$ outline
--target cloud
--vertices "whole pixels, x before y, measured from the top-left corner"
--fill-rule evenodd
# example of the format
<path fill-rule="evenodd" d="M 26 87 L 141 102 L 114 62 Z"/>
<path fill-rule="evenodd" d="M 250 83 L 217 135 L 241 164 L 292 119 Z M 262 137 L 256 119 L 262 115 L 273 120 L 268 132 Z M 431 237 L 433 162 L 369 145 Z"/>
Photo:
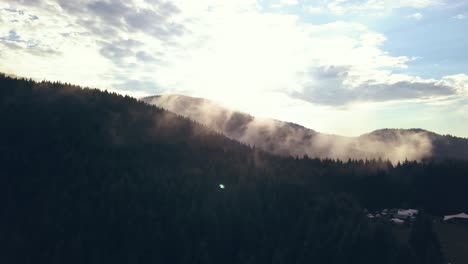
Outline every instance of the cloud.
<path fill-rule="evenodd" d="M 466 19 L 467 15 L 466 17 L 466 14 L 458 14 L 454 16 L 453 17 L 453 18 L 458 20 L 462 20 Z"/>
<path fill-rule="evenodd" d="M 130 78 L 138 78 L 156 70 L 157 64 L 165 64 L 165 50 L 172 49 L 177 46 L 177 38 L 181 38 L 185 33 L 185 28 L 179 18 L 180 9 L 173 2 L 158 0 L 144 1 L 132 1 L 106 0 L 90 1 L 86 0 L 76 1 L 67 1 L 63 0 L 34 2 L 30 1 L 7 1 L 0 4 L 0 17 L 9 22 L 0 24 L 0 35 L 3 46 L 7 48 L 2 54 L 4 58 L 22 57 L 23 51 L 33 55 L 47 56 L 61 54 L 68 55 L 62 57 L 75 57 L 72 53 L 78 50 L 90 52 L 102 56 L 102 58 L 88 57 L 88 64 L 105 58 L 109 60 L 112 65 L 101 63 L 96 65 L 103 66 L 94 74 L 102 75 L 92 79 L 102 79 L 95 86 L 105 86 L 110 84 L 115 73 L 126 75 Z M 59 75 L 55 68 L 61 65 L 51 65 L 52 61 L 45 61 L 41 64 L 49 74 L 37 77 L 68 81 L 66 75 Z M 30 72 L 28 67 L 21 68 L 17 65 L 13 71 L 27 76 L 36 75 L 38 71 Z M 10 31 L 22 37 L 21 41 L 13 42 Z M 13 67 L 0 65 L 4 71 Z M 92 67 L 83 67 L 78 70 L 85 71 Z M 73 64 L 71 60 L 66 64 Z M 154 77 L 149 80 L 154 82 Z"/>
<path fill-rule="evenodd" d="M 57 4 L 74 26 L 79 30 L 88 33 L 86 37 L 96 45 L 101 55 L 111 61 L 117 69 L 111 71 L 127 71 L 127 75 L 136 78 L 142 67 L 136 64 L 141 63 L 152 63 L 165 60 L 154 56 L 162 56 L 161 52 L 152 50 L 174 45 L 173 38 L 180 37 L 184 34 L 185 27 L 174 19 L 180 12 L 179 8 L 167 1 L 153 0 L 144 2 L 138 1 L 105 0 L 93 1 L 74 1 L 58 0 Z M 155 70 L 149 64 L 144 71 Z"/>
<path fill-rule="evenodd" d="M 18 42 L 22 42 L 20 38 L 20 37 L 15 30 L 11 30 L 8 32 L 8 36 L 0 37 L 0 40 L 5 41 Z"/>
<path fill-rule="evenodd" d="M 339 106 L 359 102 L 380 102 L 400 100 L 423 99 L 430 99 L 436 97 L 455 95 L 459 92 L 456 83 L 460 86 L 467 83 L 463 76 L 454 76 L 442 81 L 430 80 L 425 80 L 418 78 L 410 78 L 406 76 L 400 80 L 390 80 L 386 81 L 378 80 L 368 80 L 353 86 L 347 84 L 347 79 L 350 78 L 351 67 L 331 67 L 315 68 L 308 73 L 310 77 L 308 82 L 303 86 L 303 90 L 293 92 L 292 96 L 298 98 L 317 104 Z"/>
<path fill-rule="evenodd" d="M 445 1 L 441 0 L 373 0 L 352 0 L 348 1 L 344 0 L 322 0 L 317 4 L 308 6 L 309 9 L 319 8 L 325 6 L 328 11 L 333 14 L 339 16 L 351 13 L 356 13 L 358 14 L 364 12 L 368 15 L 373 13 L 378 14 L 386 13 L 396 9 L 408 8 L 419 9 L 442 4 Z"/>
<path fill-rule="evenodd" d="M 300 126 L 271 119 L 260 118 L 244 114 L 225 108 L 221 107 L 212 101 L 175 95 L 165 95 L 144 100 L 151 103 L 192 119 L 232 138 L 276 154 L 298 156 L 307 155 L 311 157 L 349 159 L 384 158 L 395 162 L 407 159 L 418 160 L 430 156 L 432 148 L 432 142 L 428 134 L 424 131 L 382 130 L 356 138 L 344 137 L 318 133 Z"/>
<path fill-rule="evenodd" d="M 280 0 L 279 3 L 280 6 L 293 6 L 298 4 L 298 0 Z"/>
<path fill-rule="evenodd" d="M 149 93 L 154 94 L 158 94 L 161 90 L 152 81 L 138 80 L 131 79 L 129 80 L 123 80 L 114 84 L 114 88 L 124 90 L 131 90 L 134 92 L 143 92 L 143 94 Z"/>
<path fill-rule="evenodd" d="M 43 46 L 37 43 L 28 40 L 24 40 L 15 30 L 10 30 L 6 36 L 0 36 L 0 43 L 5 47 L 14 50 L 22 50 L 35 55 L 42 56 L 57 55 L 61 53 L 46 46 Z"/>
<path fill-rule="evenodd" d="M 36 5 L 40 3 L 42 1 L 38 0 L 16 0 L 17 2 L 18 3 L 26 5 Z"/>
<path fill-rule="evenodd" d="M 255 114 L 304 121 L 309 112 L 322 113 L 319 122 L 328 128 L 335 123 L 346 124 L 337 115 L 344 116 L 340 109 L 346 108 L 349 113 L 357 113 L 364 119 L 363 111 L 373 112 L 367 104 L 417 100 L 430 101 L 439 98 L 466 95 L 464 75 L 455 75 L 434 79 L 426 79 L 406 73 L 413 58 L 404 54 L 397 56 L 386 51 L 384 44 L 391 39 L 363 24 L 346 19 L 314 24 L 303 20 L 297 15 L 286 13 L 270 13 L 261 8 L 256 0 L 221 1 L 217 0 L 145 0 L 123 1 L 119 0 L 39 1 L 7 1 L 0 2 L 1 70 L 24 76 L 78 83 L 83 85 L 112 89 L 137 96 L 159 93 L 177 93 L 207 97 L 235 107 L 239 106 Z M 324 0 L 313 6 L 299 5 L 310 13 L 331 12 L 335 14 L 346 14 L 354 12 L 385 12 L 401 8 L 424 8 L 436 5 L 441 1 L 418 0 L 404 1 L 340 1 Z"/>
<path fill-rule="evenodd" d="M 143 43 L 132 39 L 128 39 L 124 40 L 119 40 L 111 42 L 100 42 L 101 49 L 100 50 L 101 55 L 109 59 L 118 65 L 123 65 L 126 58 L 135 56 L 135 50 L 143 45 Z"/>
<path fill-rule="evenodd" d="M 305 6 L 304 5 L 303 10 L 306 12 L 310 14 L 320 14 L 325 12 L 327 10 L 323 7 L 319 6 Z"/>
<path fill-rule="evenodd" d="M 153 63 L 160 62 L 160 61 L 150 54 L 144 51 L 138 51 L 135 56 L 140 61 L 144 63 Z"/>
<path fill-rule="evenodd" d="M 463 94 L 467 94 L 468 92 L 468 75 L 466 74 L 458 74 L 454 75 L 445 76 L 441 79 L 440 83 L 452 87 L 452 88 L 457 90 L 459 93 Z"/>
<path fill-rule="evenodd" d="M 330 91 L 340 91 L 349 95 L 350 100 L 341 99 L 330 103 L 334 105 L 338 102 L 348 103 L 356 98 L 385 100 L 389 94 L 378 96 L 378 92 L 384 93 L 383 85 L 393 85 L 397 83 L 415 83 L 412 77 L 392 74 L 393 69 L 405 69 L 412 58 L 404 56 L 392 56 L 380 48 L 387 39 L 384 35 L 369 29 L 364 24 L 340 21 L 323 24 L 309 24 L 300 21 L 296 15 L 261 13 L 256 0 L 244 0 L 233 2 L 223 2 L 212 0 L 204 0 L 197 4 L 186 0 L 165 1 L 161 0 L 141 1 L 102 0 L 94 1 L 71 1 L 59 0 L 54 4 L 46 2 L 33 8 L 29 6 L 12 4 L 8 5 L 9 10 L 21 10 L 25 15 L 15 14 L 15 18 L 33 16 L 45 18 L 32 21 L 23 19 L 14 32 L 29 36 L 29 42 L 48 50 L 67 53 L 79 46 L 87 50 L 93 49 L 101 56 L 111 62 L 113 67 L 99 70 L 106 79 L 116 74 L 133 80 L 143 78 L 169 90 L 191 91 L 201 96 L 220 97 L 229 94 L 231 99 L 242 98 L 247 93 L 262 93 L 269 92 L 300 95 L 301 98 L 315 98 L 317 85 L 325 87 Z M 412 6 L 423 7 L 431 4 L 435 1 L 374 1 L 373 8 Z M 370 7 L 370 1 L 326 1 L 333 5 Z M 347 69 L 334 77 L 326 75 L 332 73 L 332 69 Z M 325 97 L 320 100 L 310 100 L 322 104 L 330 100 Z M 40 25 L 47 38 L 35 30 Z M 367 96 L 357 96 L 358 91 L 366 91 Z M 402 98 L 411 98 L 417 95 L 409 96 L 407 92 Z M 295 4 L 293 0 L 283 4 Z M 380 84 L 371 84 L 377 80 Z"/>
<path fill-rule="evenodd" d="M 65 11 L 72 15 L 76 16 L 77 22 L 93 32 L 100 34 L 106 32 L 116 34 L 123 32 L 142 32 L 163 40 L 166 40 L 172 36 L 183 34 L 184 29 L 182 25 L 171 20 L 172 17 L 179 12 L 178 8 L 169 2 L 153 0 L 150 5 L 137 6 L 136 2 L 115 0 L 87 1 L 76 1 L 58 0 L 59 6 Z M 101 29 L 103 26 L 106 30 Z"/>
<path fill-rule="evenodd" d="M 415 20 L 420 21 L 422 18 L 423 20 L 423 15 L 420 13 L 414 13 L 408 16 L 408 17 Z"/>

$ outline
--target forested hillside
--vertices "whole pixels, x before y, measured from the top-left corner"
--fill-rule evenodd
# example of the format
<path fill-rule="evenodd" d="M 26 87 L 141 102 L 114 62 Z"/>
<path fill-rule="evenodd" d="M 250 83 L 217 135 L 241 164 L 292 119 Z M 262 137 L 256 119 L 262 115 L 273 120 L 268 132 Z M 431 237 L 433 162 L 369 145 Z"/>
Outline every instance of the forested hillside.
<path fill-rule="evenodd" d="M 273 156 L 230 139 L 188 119 L 131 98 L 94 89 L 86 89 L 66 84 L 34 81 L 0 76 L 0 117 L 2 124 L 0 131 L 0 263 L 333 263 L 415 263 L 425 251 L 411 243 L 400 243 L 394 236 L 387 223 L 367 220 L 363 208 L 410 207 L 421 208 L 432 214 L 467 210 L 468 162 L 453 160 L 419 163 L 409 161 L 394 165 L 385 160 L 353 160 L 345 161 Z"/>
<path fill-rule="evenodd" d="M 382 129 L 357 137 L 347 137 L 321 133 L 293 123 L 264 118 L 259 118 L 223 107 L 207 99 L 178 95 L 161 95 L 142 98 L 145 102 L 159 106 L 194 120 L 233 139 L 252 145 L 274 154 L 300 156 L 307 155 L 311 157 L 342 159 L 388 159 L 394 162 L 409 160 L 440 159 L 461 159 L 468 160 L 468 139 L 445 135 L 445 136 L 421 129 Z"/>

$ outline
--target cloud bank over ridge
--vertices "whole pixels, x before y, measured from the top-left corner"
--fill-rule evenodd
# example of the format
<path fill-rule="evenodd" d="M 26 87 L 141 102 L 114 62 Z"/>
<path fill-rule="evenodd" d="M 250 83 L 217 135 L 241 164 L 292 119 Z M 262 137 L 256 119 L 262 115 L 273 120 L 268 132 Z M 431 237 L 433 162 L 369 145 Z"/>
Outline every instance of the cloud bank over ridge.
<path fill-rule="evenodd" d="M 339 119 L 338 114 L 345 110 L 358 114 L 380 104 L 399 102 L 423 102 L 429 104 L 436 102 L 457 103 L 468 94 L 468 75 L 464 72 L 439 78 L 423 78 L 406 72 L 416 57 L 389 54 L 384 48 L 387 37 L 364 24 L 342 18 L 348 13 L 369 11 L 376 12 L 406 8 L 421 9 L 440 6 L 444 2 L 432 0 L 396 1 L 321 1 L 319 6 L 338 16 L 335 20 L 323 23 L 310 23 L 291 13 L 266 11 L 264 1 L 247 0 L 231 1 L 203 0 L 199 1 L 181 0 L 168 1 L 158 0 L 78 0 L 14 1 L 8 0 L 0 3 L 0 47 L 0 70 L 29 77 L 53 79 L 110 89 L 137 96 L 165 93 L 178 93 L 211 98 L 252 113 L 285 119 L 285 114 L 278 116 L 273 108 L 283 105 L 296 106 L 296 113 L 325 115 Z M 309 114 L 292 120 L 298 122 L 322 122 Z M 288 7 L 299 5 L 299 1 L 282 1 Z M 261 98 L 263 105 L 252 103 L 252 98 Z M 331 125 L 324 130 L 334 130 Z"/>

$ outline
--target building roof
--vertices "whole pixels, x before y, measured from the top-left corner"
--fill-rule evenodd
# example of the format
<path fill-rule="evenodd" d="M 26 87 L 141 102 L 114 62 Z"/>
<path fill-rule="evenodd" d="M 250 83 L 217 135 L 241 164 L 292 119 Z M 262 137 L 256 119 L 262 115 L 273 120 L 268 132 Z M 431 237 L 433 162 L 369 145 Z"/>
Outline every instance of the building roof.
<path fill-rule="evenodd" d="M 405 222 L 403 220 L 396 218 L 392 218 L 390 221 L 397 224 L 402 224 Z"/>
<path fill-rule="evenodd" d="M 444 217 L 443 221 L 445 221 L 456 218 L 459 219 L 468 219 L 468 214 L 462 213 L 454 215 L 450 215 L 444 216 Z"/>
<path fill-rule="evenodd" d="M 412 216 L 418 214 L 418 210 L 414 209 L 409 209 L 405 210 L 398 210 L 397 214 L 403 216 Z"/>

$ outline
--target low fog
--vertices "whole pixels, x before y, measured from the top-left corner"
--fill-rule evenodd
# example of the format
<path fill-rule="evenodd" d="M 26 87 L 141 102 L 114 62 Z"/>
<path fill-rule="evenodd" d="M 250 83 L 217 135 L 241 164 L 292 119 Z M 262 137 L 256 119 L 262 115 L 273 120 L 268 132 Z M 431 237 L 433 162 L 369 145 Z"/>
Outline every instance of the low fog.
<path fill-rule="evenodd" d="M 367 159 L 378 158 L 387 159 L 393 162 L 405 160 L 420 160 L 431 156 L 433 148 L 433 133 L 418 129 L 407 130 L 391 129 L 378 130 L 358 137 L 346 137 L 334 135 L 323 134 L 296 124 L 271 119 L 259 118 L 224 108 L 208 100 L 178 95 L 165 95 L 145 98 L 142 100 L 189 118 L 231 138 L 262 149 L 275 154 L 297 156 L 301 157 L 305 155 L 312 157 L 340 159 L 344 160 L 351 159 Z"/>

